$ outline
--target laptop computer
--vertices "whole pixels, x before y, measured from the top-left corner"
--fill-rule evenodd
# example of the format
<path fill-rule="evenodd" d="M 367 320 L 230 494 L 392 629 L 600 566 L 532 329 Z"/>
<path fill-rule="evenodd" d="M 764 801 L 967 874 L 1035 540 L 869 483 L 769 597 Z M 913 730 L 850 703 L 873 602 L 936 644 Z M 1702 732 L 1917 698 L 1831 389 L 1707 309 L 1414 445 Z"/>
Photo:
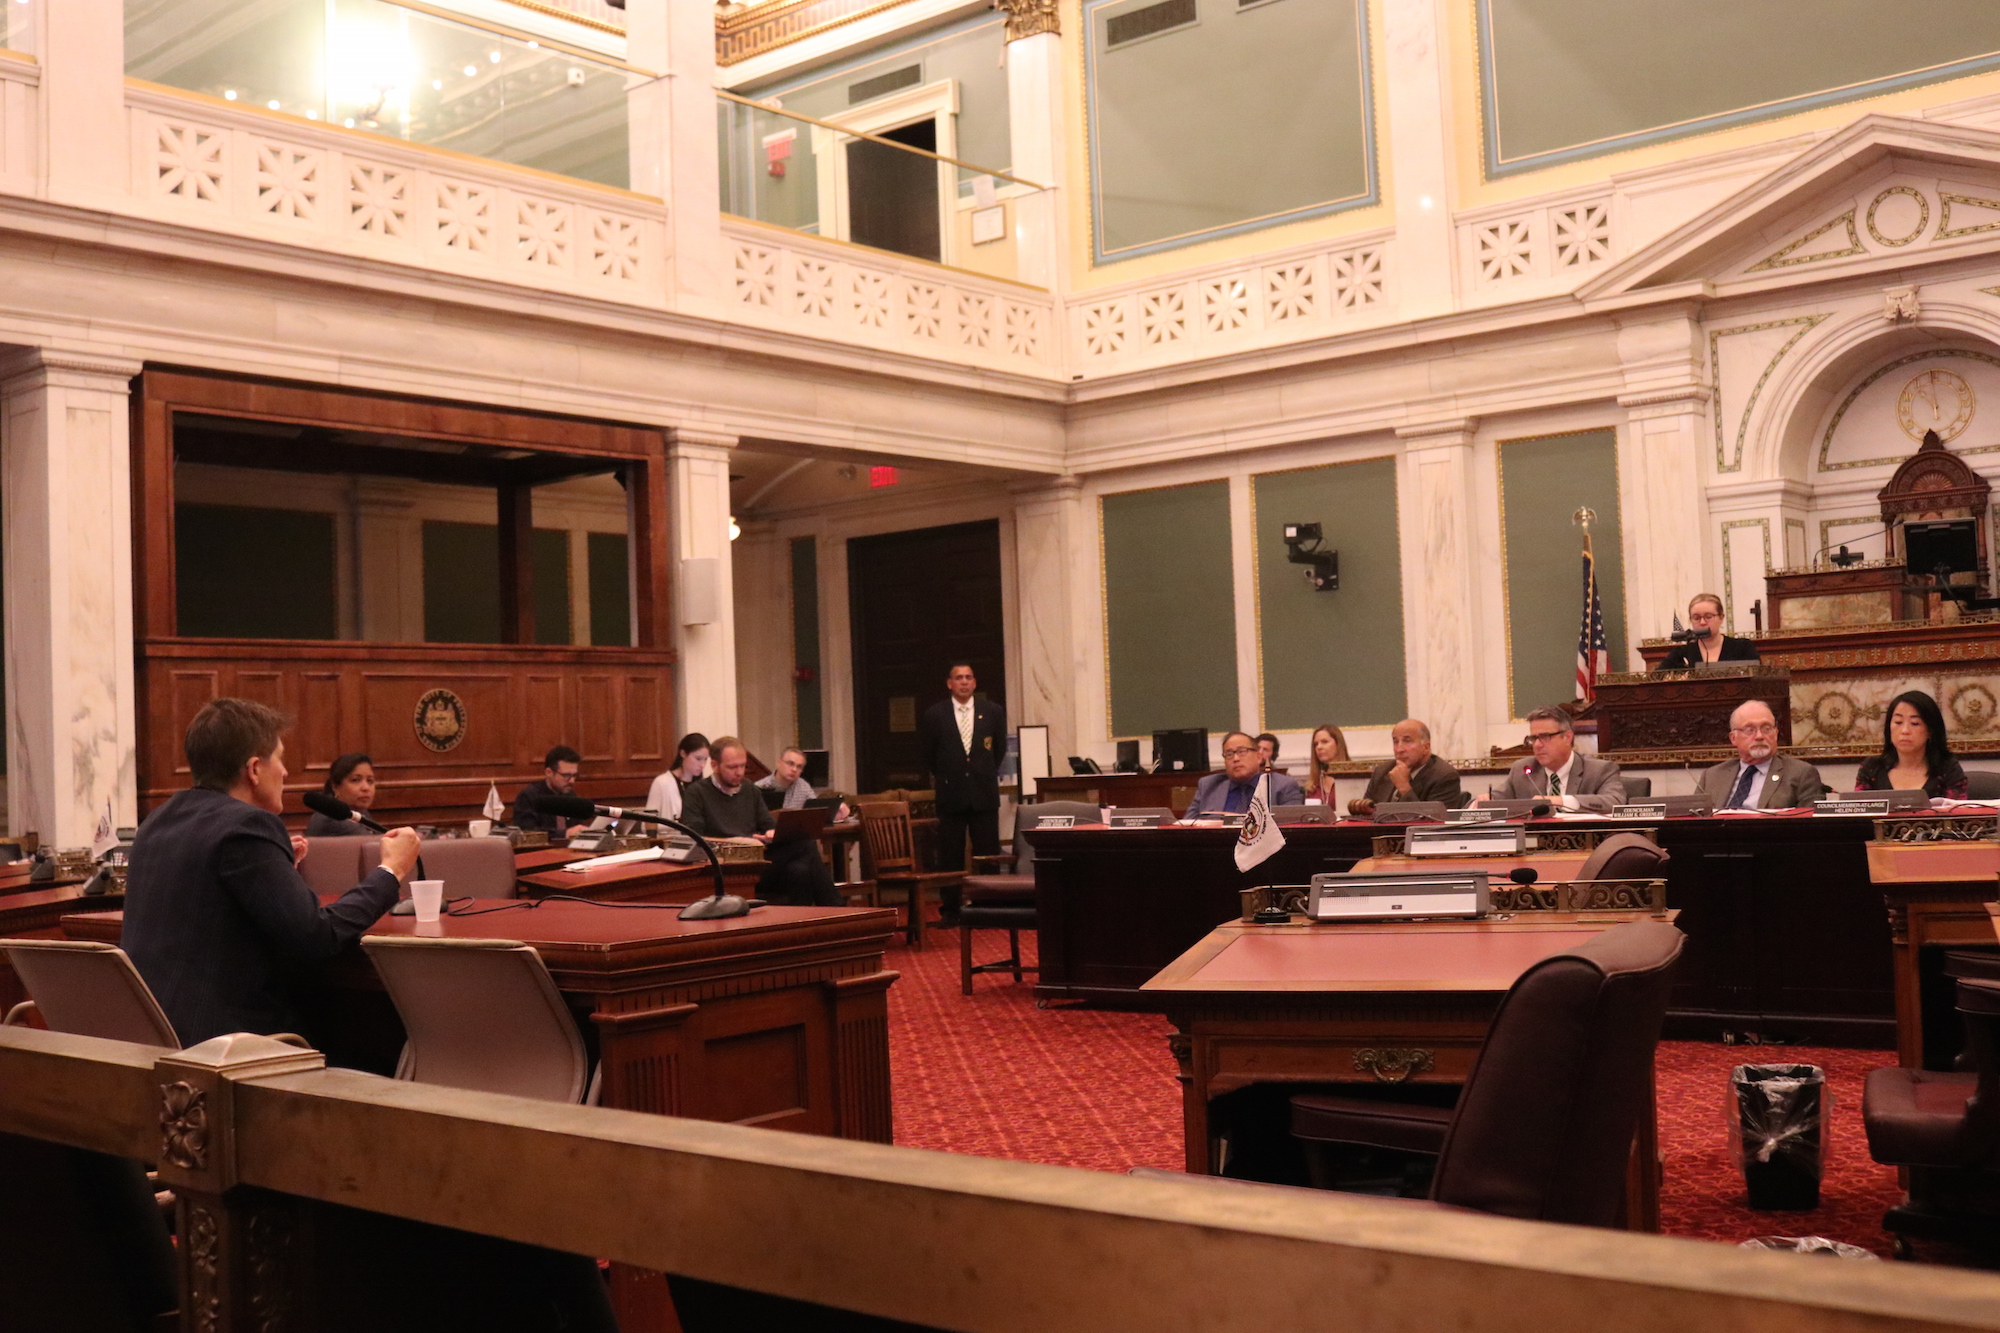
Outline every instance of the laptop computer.
<path fill-rule="evenodd" d="M 832 812 L 827 806 L 809 806 L 793 809 L 779 809 L 774 813 L 776 833 L 778 837 L 816 837 L 825 827 Z"/>

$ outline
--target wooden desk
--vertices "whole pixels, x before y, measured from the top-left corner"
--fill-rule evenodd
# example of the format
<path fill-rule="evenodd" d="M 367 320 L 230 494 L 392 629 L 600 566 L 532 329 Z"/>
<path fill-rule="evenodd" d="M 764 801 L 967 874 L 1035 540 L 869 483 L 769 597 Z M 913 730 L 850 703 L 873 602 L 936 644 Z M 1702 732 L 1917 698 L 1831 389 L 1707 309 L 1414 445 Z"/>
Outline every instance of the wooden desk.
<path fill-rule="evenodd" d="M 1101 774 L 1052 776 L 1036 779 L 1036 800 L 1041 801 L 1061 800 L 1130 807 L 1168 807 L 1178 816 L 1191 804 L 1198 784 L 1205 773 L 1174 773 L 1154 774 L 1105 773 Z"/>
<path fill-rule="evenodd" d="M 1536 870 L 1538 886 L 1573 879 L 1591 854 L 1583 851 L 1563 851 L 1507 856 L 1415 857 L 1400 855 L 1363 858 L 1352 867 L 1352 873 L 1432 873 L 1442 870 L 1484 870 L 1503 881 L 1515 869 L 1524 867 Z"/>
<path fill-rule="evenodd" d="M 1887 904 L 1893 954 L 1898 1056 L 1902 1067 L 1949 1070 L 1962 1039 L 1949 978 L 1945 977 L 1937 947 L 1927 956 L 1926 947 L 1992 946 L 1992 928 L 1986 908 L 1993 903 L 2000 880 L 2000 841 L 1901 843 L 1871 841 L 1866 847 L 1869 872 Z"/>
<path fill-rule="evenodd" d="M 576 872 L 557 868 L 518 877 L 517 892 L 524 898 L 541 898 L 551 894 L 567 894 L 602 901 L 638 901 L 682 905 L 713 895 L 713 874 L 704 860 L 697 864 L 654 861 L 624 864 Z M 727 892 L 750 897 L 768 863 L 760 861 L 722 863 Z"/>
<path fill-rule="evenodd" d="M 1545 957 L 1582 944 L 1615 922 L 1643 914 L 1533 913 L 1506 920 L 1319 925 L 1298 919 L 1289 926 L 1224 925 L 1214 930 L 1141 988 L 1147 1007 L 1165 1014 L 1178 1030 L 1171 1040 L 1182 1077 L 1186 1168 L 1190 1173 L 1214 1174 L 1217 1139 L 1210 1122 L 1213 1099 L 1254 1084 L 1396 1083 L 1464 1083 L 1504 993 L 1524 971 Z M 1633 1229 L 1658 1230 L 1658 1165 L 1635 1171 Z M 1649 1107 L 1635 1150 L 1637 1163 L 1657 1163 L 1657 1125 Z"/>
<path fill-rule="evenodd" d="M 573 851 L 566 847 L 559 846 L 516 850 L 515 855 L 516 875 L 524 875 L 557 868 L 563 865 L 590 857 L 592 853 Z"/>
<path fill-rule="evenodd" d="M 767 907 L 731 920 L 682 922 L 673 908 L 605 908 L 579 903 L 508 900 L 515 908 L 421 924 L 412 917 L 383 917 L 369 933 L 517 939 L 536 947 L 600 1059 L 602 1106 L 885 1143 L 893 1141 L 886 992 L 899 976 L 881 965 L 897 916 L 889 909 Z M 674 1329 L 664 1283 L 621 1265 L 613 1265 L 613 1298 L 626 1333 Z M 384 1009 L 379 981 L 360 950 L 351 950 L 320 970 L 317 988 L 368 1022 L 379 1022 Z M 67 916 L 61 923 L 68 936 L 118 942 L 123 912 Z M 399 1050 L 402 1038 L 399 1025 L 369 1038 Z"/>
<path fill-rule="evenodd" d="M 1652 828 L 1671 858 L 1665 869 L 1667 899 L 1689 941 L 1678 967 L 1666 1033 L 1673 1039 L 1715 1040 L 1724 1032 L 1754 1031 L 1836 1046 L 1892 1048 L 1897 1034 L 1890 930 L 1864 853 L 1876 821 L 1868 818 L 1730 816 L 1642 821 L 1533 821 L 1528 828 L 1539 836 Z M 1401 826 L 1349 822 L 1286 827 L 1286 846 L 1246 875 L 1233 866 L 1234 831 L 1226 828 L 1036 829 L 1023 835 L 1035 846 L 1040 965 L 1036 996 L 1129 1005 L 1141 985 L 1219 925 L 1240 916 L 1240 889 L 1307 882 L 1317 873 L 1346 871 L 1373 854 L 1375 837 L 1401 832 Z"/>

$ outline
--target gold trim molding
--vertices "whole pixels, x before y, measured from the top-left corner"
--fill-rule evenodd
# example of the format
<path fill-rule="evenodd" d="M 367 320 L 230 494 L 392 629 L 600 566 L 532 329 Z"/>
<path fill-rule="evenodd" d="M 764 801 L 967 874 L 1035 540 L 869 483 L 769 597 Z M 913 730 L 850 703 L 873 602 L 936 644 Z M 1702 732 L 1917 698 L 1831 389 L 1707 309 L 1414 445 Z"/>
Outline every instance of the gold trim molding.
<path fill-rule="evenodd" d="M 729 66 L 827 30 L 897 7 L 904 0 L 779 0 L 773 3 L 745 7 L 740 5 L 716 14 L 716 59 L 718 66 Z M 1012 18 L 1008 25 L 1012 37 Z"/>
<path fill-rule="evenodd" d="M 1057 0 L 995 0 L 996 6 L 1004 11 L 1006 16 L 1005 31 L 1006 41 L 1012 42 L 1043 34 L 1060 34 L 1060 26 Z"/>

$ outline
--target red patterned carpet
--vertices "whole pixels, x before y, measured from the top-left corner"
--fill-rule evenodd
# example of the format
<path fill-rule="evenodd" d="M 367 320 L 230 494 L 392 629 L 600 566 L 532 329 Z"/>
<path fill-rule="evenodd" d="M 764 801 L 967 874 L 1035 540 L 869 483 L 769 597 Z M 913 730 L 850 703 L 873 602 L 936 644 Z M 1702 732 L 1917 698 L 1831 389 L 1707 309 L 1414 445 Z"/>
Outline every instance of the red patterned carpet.
<path fill-rule="evenodd" d="M 957 932 L 940 928 L 929 935 L 924 952 L 894 948 L 887 963 L 903 977 L 889 992 L 897 1142 L 908 1146 L 1109 1171 L 1144 1165 L 1179 1169 L 1181 1162 L 1179 1087 L 1167 1046 L 1168 1024 L 1160 1017 L 1071 1007 L 1035 1008 L 1028 983 L 1017 986 L 1004 973 L 977 976 L 972 998 L 960 994 Z M 1868 1158 L 1860 1114 L 1862 1082 L 1867 1070 L 1894 1062 L 1893 1052 L 1667 1043 L 1658 1055 L 1661 1136 L 1666 1156 L 1662 1228 L 1669 1234 L 1733 1243 L 1758 1235 L 1819 1235 L 1889 1253 L 1879 1217 L 1900 1195 L 1894 1171 Z M 1833 1134 L 1819 1208 L 1811 1212 L 1756 1212 L 1747 1207 L 1741 1173 L 1729 1158 L 1725 1100 L 1730 1069 L 1745 1061 L 1817 1064 L 1827 1070 L 1832 1093 Z M 990 958 L 1005 942 L 999 932 L 980 932 L 975 957 Z M 1032 962 L 1032 934 L 1022 941 Z"/>

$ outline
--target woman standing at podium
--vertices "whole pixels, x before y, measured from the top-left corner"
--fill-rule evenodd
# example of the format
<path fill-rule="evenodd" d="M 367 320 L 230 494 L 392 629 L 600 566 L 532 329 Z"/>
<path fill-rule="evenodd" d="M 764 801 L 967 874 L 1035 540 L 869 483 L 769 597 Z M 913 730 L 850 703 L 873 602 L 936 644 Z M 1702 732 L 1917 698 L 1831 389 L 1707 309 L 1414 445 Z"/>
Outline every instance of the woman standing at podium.
<path fill-rule="evenodd" d="M 1347 745 L 1339 728 L 1331 724 L 1323 724 L 1314 730 L 1311 738 L 1308 780 L 1302 796 L 1306 801 L 1318 801 L 1330 807 L 1335 805 L 1335 778 L 1328 768 L 1333 763 L 1347 761 L 1350 757 Z"/>
<path fill-rule="evenodd" d="M 1689 629 L 1701 635 L 1695 641 L 1676 645 L 1660 663 L 1660 670 L 1689 669 L 1699 664 L 1726 661 L 1756 662 L 1761 659 L 1752 640 L 1724 635 L 1723 630 L 1724 609 L 1720 597 L 1712 593 L 1699 593 L 1687 604 Z"/>
<path fill-rule="evenodd" d="M 1926 692 L 1909 690 L 1894 699 L 1885 720 L 1883 752 L 1861 763 L 1856 778 L 1856 790 L 1922 790 L 1932 798 L 1965 799 L 1969 786 L 1962 767 L 1948 749 L 1946 731 L 1939 704 Z"/>

